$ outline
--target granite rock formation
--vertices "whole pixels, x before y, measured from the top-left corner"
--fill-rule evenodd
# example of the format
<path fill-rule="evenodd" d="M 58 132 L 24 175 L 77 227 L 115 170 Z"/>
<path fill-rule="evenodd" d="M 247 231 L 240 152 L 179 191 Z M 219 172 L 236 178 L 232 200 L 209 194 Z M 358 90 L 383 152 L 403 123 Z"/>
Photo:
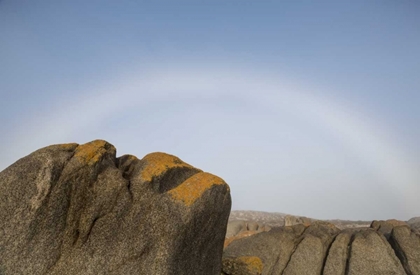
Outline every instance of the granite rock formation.
<path fill-rule="evenodd" d="M 231 203 L 229 186 L 218 177 L 195 168 L 174 156 L 162 153 L 152 153 L 141 159 L 128 155 L 117 158 L 115 147 L 101 139 L 83 145 L 73 144 L 54 145 L 39 150 L 21 159 L 0 173 L 0 274 L 46 274 L 50 275 L 103 274 L 157 274 L 161 275 L 180 274 L 220 274 L 223 245 Z"/>
<path fill-rule="evenodd" d="M 225 247 L 235 240 L 251 236 L 255 234 L 271 230 L 271 227 L 267 225 L 258 222 L 250 221 L 229 221 L 228 223 L 225 242 L 224 245 Z"/>
<path fill-rule="evenodd" d="M 223 274 L 238 274 L 249 275 L 253 274 L 272 275 L 358 275 L 362 274 L 377 275 L 420 275 L 420 236 L 404 222 L 393 220 L 387 221 L 373 221 L 370 228 L 345 229 L 340 231 L 335 225 L 325 222 L 315 221 L 308 225 L 301 224 L 276 228 L 245 238 L 233 241 L 230 245 L 225 248 L 223 258 Z M 256 273 L 255 268 L 251 273 L 250 260 L 246 266 L 243 259 L 253 259 L 253 264 L 259 259 L 262 267 L 260 273 Z M 240 273 L 236 270 L 245 270 Z"/>
<path fill-rule="evenodd" d="M 414 217 L 407 221 L 407 222 L 412 228 L 416 230 L 420 233 L 420 217 Z"/>

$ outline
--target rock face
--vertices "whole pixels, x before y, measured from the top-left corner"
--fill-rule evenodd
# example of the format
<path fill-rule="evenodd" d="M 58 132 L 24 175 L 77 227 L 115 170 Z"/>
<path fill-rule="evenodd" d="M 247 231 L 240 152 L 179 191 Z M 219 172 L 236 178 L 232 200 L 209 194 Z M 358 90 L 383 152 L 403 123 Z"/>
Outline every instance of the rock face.
<path fill-rule="evenodd" d="M 271 230 L 271 227 L 267 225 L 260 223 L 252 221 L 229 221 L 228 223 L 225 242 L 224 245 L 225 247 L 229 245 L 232 241 L 242 238 L 248 237 L 253 235 L 259 233 Z"/>
<path fill-rule="evenodd" d="M 231 203 L 229 187 L 222 179 L 193 167 L 174 156 L 162 153 L 152 153 L 141 159 L 128 155 L 116 159 L 116 149 L 110 144 L 100 139 L 83 145 L 73 144 L 54 145 L 41 149 L 18 161 L 0 173 L 0 274 L 76 274 L 209 274 L 220 275 L 223 246 Z"/>
<path fill-rule="evenodd" d="M 347 229 L 341 230 L 332 224 L 316 221 L 309 225 L 301 224 L 279 228 L 274 228 L 269 231 L 233 241 L 230 245 L 225 248 L 223 259 L 223 274 L 255 274 L 253 273 L 236 273 L 235 267 L 244 269 L 245 264 L 239 264 L 242 257 L 256 257 L 261 260 L 262 266 L 261 275 L 358 275 L 362 274 L 377 275 L 420 275 L 420 236 L 404 222 L 393 220 L 386 221 L 373 221 L 370 228 Z"/>
<path fill-rule="evenodd" d="M 262 269 L 263 269 L 263 265 L 261 259 L 257 257 L 251 257 L 241 256 L 243 257 L 231 258 L 227 258 L 223 259 L 223 269 L 225 272 L 221 273 L 232 275 L 261 275 Z"/>
<path fill-rule="evenodd" d="M 414 233 L 408 226 L 400 226 L 395 228 L 392 232 L 390 239 L 390 243 L 394 248 L 398 257 L 401 261 L 404 267 L 408 274 L 420 274 L 420 240 L 419 236 Z"/>
<path fill-rule="evenodd" d="M 240 233 L 246 231 L 252 231 L 261 232 L 268 231 L 272 228 L 271 227 L 262 223 L 253 221 L 229 221 L 228 223 L 226 236 L 227 238 L 232 237 L 239 234 Z"/>
<path fill-rule="evenodd" d="M 392 248 L 383 235 L 372 230 L 363 230 L 353 235 L 349 253 L 348 274 L 350 275 L 365 274 L 406 274 L 401 263 L 396 256 Z"/>
<path fill-rule="evenodd" d="M 416 231 L 420 233 L 420 217 L 414 217 L 407 221 L 407 222 L 412 228 L 418 230 Z"/>

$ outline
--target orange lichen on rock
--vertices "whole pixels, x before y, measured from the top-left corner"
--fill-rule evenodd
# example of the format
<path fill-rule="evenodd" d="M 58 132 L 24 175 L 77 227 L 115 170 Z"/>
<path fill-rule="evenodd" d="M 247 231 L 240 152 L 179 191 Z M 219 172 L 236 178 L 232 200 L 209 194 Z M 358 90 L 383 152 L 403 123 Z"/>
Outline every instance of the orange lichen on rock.
<path fill-rule="evenodd" d="M 178 158 L 172 155 L 166 154 L 167 153 L 155 152 L 157 153 L 152 153 L 145 156 L 142 160 L 146 161 L 146 165 L 141 173 L 141 177 L 144 181 L 148 182 L 152 181 L 153 177 L 159 176 L 166 171 L 172 168 L 193 168 L 192 166 L 184 162 Z"/>
<path fill-rule="evenodd" d="M 100 160 L 101 158 L 108 150 L 106 147 L 111 146 L 113 146 L 103 140 L 97 140 L 78 146 L 75 151 L 74 158 L 78 159 L 82 162 L 86 163 L 90 165 L 94 164 Z"/>
<path fill-rule="evenodd" d="M 182 184 L 168 192 L 175 200 L 182 201 L 185 205 L 189 206 L 193 204 L 199 197 L 201 197 L 204 192 L 210 188 L 215 185 L 219 185 L 226 184 L 222 179 L 216 176 L 209 173 L 204 172 L 200 172 L 192 176 L 182 183 Z"/>
<path fill-rule="evenodd" d="M 255 272 L 261 274 L 263 269 L 263 264 L 260 258 L 255 256 L 243 256 L 237 258 L 237 261 L 244 263 L 249 271 L 251 272 Z"/>

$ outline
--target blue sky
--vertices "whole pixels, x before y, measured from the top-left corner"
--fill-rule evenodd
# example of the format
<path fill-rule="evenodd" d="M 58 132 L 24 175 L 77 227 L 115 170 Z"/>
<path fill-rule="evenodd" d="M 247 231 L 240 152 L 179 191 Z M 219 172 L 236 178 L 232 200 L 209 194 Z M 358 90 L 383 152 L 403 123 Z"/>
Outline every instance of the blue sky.
<path fill-rule="evenodd" d="M 2 96 L 0 115 L 2 123 L 0 170 L 38 148 L 54 143 L 73 142 L 83 143 L 95 139 L 106 139 L 117 147 L 119 155 L 130 153 L 142 157 L 149 152 L 162 151 L 176 155 L 185 161 L 224 178 L 231 186 L 234 209 L 243 209 L 281 212 L 320 218 L 367 219 L 408 218 L 420 215 L 420 168 L 420 108 L 420 4 L 415 1 L 50 1 L 49 1 L 1 0 L 0 5 L 0 89 Z"/>

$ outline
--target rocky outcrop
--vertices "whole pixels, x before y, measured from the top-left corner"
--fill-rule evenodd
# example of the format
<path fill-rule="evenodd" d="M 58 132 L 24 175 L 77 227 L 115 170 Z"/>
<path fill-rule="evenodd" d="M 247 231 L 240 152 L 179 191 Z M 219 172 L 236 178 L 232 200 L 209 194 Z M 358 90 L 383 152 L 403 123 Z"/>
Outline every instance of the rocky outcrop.
<path fill-rule="evenodd" d="M 225 242 L 224 247 L 228 246 L 229 244 L 235 240 L 251 236 L 255 234 L 271 230 L 271 227 L 267 225 L 260 223 L 252 221 L 230 221 L 228 223 Z"/>
<path fill-rule="evenodd" d="M 231 243 L 224 251 L 223 259 L 242 257 L 258 257 L 263 262 L 263 269 L 262 274 L 277 274 L 272 272 L 275 270 L 283 270 L 296 244 L 296 240 L 304 230 L 304 226 L 297 226 L 291 227 L 274 228 L 267 232 L 263 232 L 252 236 L 248 238 L 242 238 Z M 222 270 L 228 274 L 233 270 L 228 270 Z"/>
<path fill-rule="evenodd" d="M 378 221 L 376 220 L 371 223 L 370 228 L 382 233 L 388 240 L 390 236 L 394 227 L 399 226 L 405 226 L 408 224 L 407 223 L 397 220 L 393 219 L 391 220 L 385 220 L 387 221 L 380 220 Z"/>
<path fill-rule="evenodd" d="M 266 225 L 265 224 L 253 221 L 229 221 L 227 226 L 226 237 L 227 238 L 233 237 L 245 231 L 252 231 L 261 232 L 268 231 L 272 228 L 271 227 Z"/>
<path fill-rule="evenodd" d="M 240 257 L 256 257 L 262 260 L 262 275 L 288 275 L 292 274 L 301 275 L 358 275 L 362 274 L 377 275 L 420 275 L 420 237 L 404 222 L 393 220 L 386 221 L 373 221 L 370 228 L 345 229 L 341 230 L 329 223 L 316 221 L 309 225 L 300 224 L 278 228 L 242 239 L 233 241 L 225 250 L 223 257 L 230 265 L 224 263 L 223 267 L 226 274 L 235 274 L 234 263 Z"/>
<path fill-rule="evenodd" d="M 362 230 L 362 231 L 355 233 L 352 238 L 348 261 L 348 275 L 369 274 L 405 274 L 404 270 L 401 263 L 396 256 L 392 248 L 383 235 L 373 230 Z"/>
<path fill-rule="evenodd" d="M 409 275 L 420 274 L 420 236 L 415 233 L 407 226 L 400 226 L 394 228 L 391 234 L 390 242 L 396 252 L 397 257 L 401 260 L 404 268 Z"/>
<path fill-rule="evenodd" d="M 349 251 L 348 247 L 352 236 L 352 232 L 348 230 L 342 232 L 337 235 L 331 245 L 326 258 L 323 273 L 325 275 L 346 275 L 346 270 L 347 260 L 349 255 Z"/>
<path fill-rule="evenodd" d="M 100 139 L 83 145 L 73 144 L 54 145 L 41 149 L 18 161 L 0 173 L 0 274 L 62 274 L 66 275 L 77 274 L 220 274 L 223 245 L 231 203 L 229 186 L 218 177 L 195 168 L 174 156 L 162 153 L 152 153 L 141 159 L 128 155 L 117 158 L 114 146 Z"/>
<path fill-rule="evenodd" d="M 420 217 L 414 217 L 407 221 L 408 224 L 420 234 Z"/>

